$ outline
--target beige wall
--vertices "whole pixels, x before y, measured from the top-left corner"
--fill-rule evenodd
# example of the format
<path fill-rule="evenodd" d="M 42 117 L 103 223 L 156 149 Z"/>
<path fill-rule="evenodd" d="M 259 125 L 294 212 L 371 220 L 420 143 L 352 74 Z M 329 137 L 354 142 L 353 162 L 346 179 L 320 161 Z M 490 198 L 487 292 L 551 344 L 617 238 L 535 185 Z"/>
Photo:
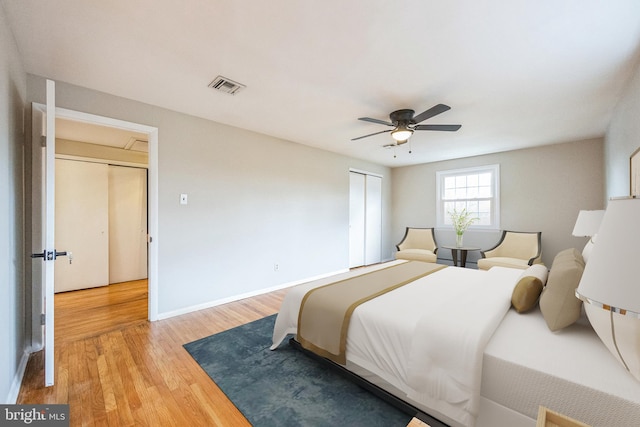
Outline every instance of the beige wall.
<path fill-rule="evenodd" d="M 626 196 L 630 194 L 629 162 L 631 154 L 640 147 L 640 66 L 638 66 L 632 78 L 628 83 L 619 102 L 616 107 L 606 135 L 605 149 L 606 169 L 606 198 Z"/>
<path fill-rule="evenodd" d="M 25 253 L 24 238 L 23 149 L 23 115 L 26 97 L 26 77 L 15 42 L 7 24 L 2 6 L 0 4 L 0 207 L 0 284 L 2 288 L 0 300 L 0 376 L 0 403 L 15 403 L 23 369 L 26 362 L 26 351 L 29 345 L 28 336 L 25 332 L 25 282 L 24 273 Z"/>
<path fill-rule="evenodd" d="M 554 255 L 561 250 L 571 247 L 583 248 L 586 239 L 572 237 L 571 232 L 580 209 L 602 209 L 604 189 L 603 139 L 592 139 L 454 160 L 393 169 L 392 226 L 392 237 L 396 243 L 402 238 L 406 226 L 433 227 L 436 222 L 435 202 L 436 198 L 436 171 L 494 164 L 500 164 L 501 188 L 501 229 L 531 231 L 542 231 L 543 260 L 550 268 Z M 497 242 L 500 233 L 484 231 L 466 231 L 464 243 L 487 249 Z M 449 230 L 436 230 L 436 237 L 440 245 L 454 243 L 454 233 Z M 447 249 L 439 253 L 440 257 L 451 257 Z M 479 253 L 469 255 L 470 259 L 477 259 Z"/>
<path fill-rule="evenodd" d="M 174 314 L 186 309 L 348 268 L 349 167 L 383 175 L 383 259 L 391 258 L 391 246 L 388 233 L 390 221 L 390 170 L 384 167 L 279 139 L 56 81 L 56 102 L 59 107 L 157 127 L 159 136 L 158 174 L 159 178 L 159 233 L 156 237 L 159 251 L 159 316 Z M 44 102 L 44 78 L 28 75 L 28 101 Z M 189 202 L 185 207 L 179 204 L 180 193 L 187 193 Z"/>

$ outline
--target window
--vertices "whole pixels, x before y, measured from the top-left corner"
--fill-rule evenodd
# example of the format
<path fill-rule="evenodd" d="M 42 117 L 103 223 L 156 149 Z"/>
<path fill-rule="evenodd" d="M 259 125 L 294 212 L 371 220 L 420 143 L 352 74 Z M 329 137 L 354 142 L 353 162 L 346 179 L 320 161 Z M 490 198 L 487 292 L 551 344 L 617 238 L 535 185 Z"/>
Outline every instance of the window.
<path fill-rule="evenodd" d="M 436 172 L 437 192 L 437 226 L 445 228 L 453 226 L 448 211 L 465 209 L 479 219 L 469 228 L 474 229 L 499 229 L 499 213 L 500 209 L 499 200 L 499 165 L 490 165 L 486 166 Z"/>

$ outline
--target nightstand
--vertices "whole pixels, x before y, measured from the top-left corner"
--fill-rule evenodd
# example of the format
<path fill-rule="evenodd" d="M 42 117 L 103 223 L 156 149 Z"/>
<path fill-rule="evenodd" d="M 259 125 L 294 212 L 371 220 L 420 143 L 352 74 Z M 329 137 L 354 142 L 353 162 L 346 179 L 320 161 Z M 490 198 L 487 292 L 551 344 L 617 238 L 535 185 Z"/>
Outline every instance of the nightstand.
<path fill-rule="evenodd" d="M 419 419 L 414 417 L 406 427 L 430 427 L 429 425 Z"/>
<path fill-rule="evenodd" d="M 559 413 L 551 410 L 543 406 L 540 406 L 538 414 L 536 427 L 591 427 L 586 424 Z"/>

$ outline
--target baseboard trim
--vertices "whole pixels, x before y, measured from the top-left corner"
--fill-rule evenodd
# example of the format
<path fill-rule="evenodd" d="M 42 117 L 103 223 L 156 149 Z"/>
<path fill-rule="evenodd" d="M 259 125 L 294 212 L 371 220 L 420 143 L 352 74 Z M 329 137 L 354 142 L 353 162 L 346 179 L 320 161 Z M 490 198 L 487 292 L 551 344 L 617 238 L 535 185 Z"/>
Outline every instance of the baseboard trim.
<path fill-rule="evenodd" d="M 26 369 L 31 352 L 25 351 L 22 356 L 17 370 L 13 380 L 10 388 L 9 393 L 6 399 L 7 404 L 15 404 L 17 401 Z"/>
<path fill-rule="evenodd" d="M 295 281 L 280 284 L 275 286 L 220 299 L 175 310 L 169 312 L 159 313 L 156 320 L 162 320 L 181 315 L 197 311 L 240 300 L 264 294 L 276 291 L 308 282 L 320 279 L 349 271 L 349 269 L 342 269 L 337 271 Z"/>

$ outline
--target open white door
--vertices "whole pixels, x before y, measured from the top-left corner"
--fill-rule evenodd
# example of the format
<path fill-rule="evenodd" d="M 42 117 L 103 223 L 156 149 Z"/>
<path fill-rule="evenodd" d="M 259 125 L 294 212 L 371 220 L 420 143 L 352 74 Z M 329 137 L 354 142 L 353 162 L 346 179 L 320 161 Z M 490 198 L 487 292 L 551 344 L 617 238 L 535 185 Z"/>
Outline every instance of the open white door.
<path fill-rule="evenodd" d="M 33 298 L 41 301 L 34 301 L 33 326 L 34 348 L 44 345 L 45 375 L 45 386 L 50 386 L 54 384 L 54 264 L 57 256 L 66 255 L 66 252 L 59 252 L 54 248 L 55 198 L 55 87 L 54 81 L 46 80 L 46 107 L 44 112 L 36 106 L 32 107 L 34 124 L 33 129 L 33 168 L 34 172 L 33 187 L 33 255 L 34 260 L 33 277 Z M 41 307 L 41 313 L 37 312 L 37 307 Z M 44 133 L 45 138 L 44 145 L 42 137 Z M 34 264 L 41 263 L 41 267 Z"/>

